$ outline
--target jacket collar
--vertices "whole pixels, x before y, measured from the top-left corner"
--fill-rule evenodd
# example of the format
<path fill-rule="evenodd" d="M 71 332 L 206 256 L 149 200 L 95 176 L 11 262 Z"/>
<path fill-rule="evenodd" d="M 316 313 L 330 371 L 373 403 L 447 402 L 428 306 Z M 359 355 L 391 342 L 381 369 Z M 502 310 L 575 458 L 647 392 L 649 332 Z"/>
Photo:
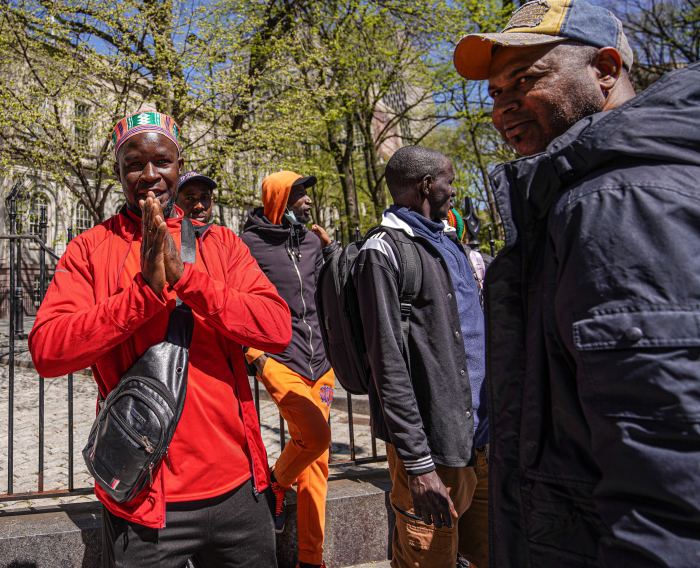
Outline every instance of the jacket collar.
<path fill-rule="evenodd" d="M 410 225 L 401 219 L 395 214 L 388 210 L 384 212 L 382 220 L 381 225 L 382 226 L 403 231 L 411 237 L 415 237 L 414 232 Z"/>

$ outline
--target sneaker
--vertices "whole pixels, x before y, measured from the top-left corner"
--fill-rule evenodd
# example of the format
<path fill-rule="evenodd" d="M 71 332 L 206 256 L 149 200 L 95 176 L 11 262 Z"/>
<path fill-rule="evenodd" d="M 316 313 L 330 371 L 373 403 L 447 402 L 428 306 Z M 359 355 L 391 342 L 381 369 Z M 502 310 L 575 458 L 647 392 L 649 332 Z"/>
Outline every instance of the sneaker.
<path fill-rule="evenodd" d="M 460 554 L 458 554 L 456 567 L 459 568 L 468 568 L 472 566 L 470 562 Z"/>
<path fill-rule="evenodd" d="M 286 519 L 285 504 L 286 506 L 286 495 L 287 489 L 277 482 L 273 476 L 271 486 L 271 490 L 273 498 L 273 515 L 275 530 L 278 534 L 283 532 L 285 527 Z"/>

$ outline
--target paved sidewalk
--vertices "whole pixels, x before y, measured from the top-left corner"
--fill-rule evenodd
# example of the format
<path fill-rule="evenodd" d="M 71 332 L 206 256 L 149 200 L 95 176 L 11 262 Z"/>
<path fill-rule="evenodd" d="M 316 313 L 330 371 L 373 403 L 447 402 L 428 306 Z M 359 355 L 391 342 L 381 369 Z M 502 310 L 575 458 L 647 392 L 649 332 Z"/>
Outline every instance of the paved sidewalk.
<path fill-rule="evenodd" d="M 39 395 L 41 382 L 33 369 L 16 367 L 14 395 L 14 461 L 13 490 L 14 494 L 36 491 L 38 486 L 39 424 Z M 44 379 L 45 415 L 44 491 L 66 489 L 68 484 L 68 378 Z M 75 488 L 92 486 L 92 480 L 84 465 L 81 453 L 95 415 L 96 387 L 90 373 L 74 374 L 73 385 L 74 444 L 73 455 Z M 3 362 L 0 366 L 0 495 L 7 492 L 8 394 L 8 364 Z M 280 454 L 280 419 L 275 403 L 260 398 L 260 418 L 263 437 L 271 465 Z M 345 405 L 339 405 L 339 410 L 332 413 L 332 462 L 350 461 L 350 444 L 347 412 L 343 411 Z M 32 498 L 0 503 L 0 512 L 22 508 L 44 506 L 93 500 L 92 494 L 70 497 L 37 499 Z M 357 458 L 365 458 L 371 456 L 371 439 L 368 416 L 355 413 L 353 419 Z M 384 455 L 383 443 L 378 442 L 378 455 Z"/>

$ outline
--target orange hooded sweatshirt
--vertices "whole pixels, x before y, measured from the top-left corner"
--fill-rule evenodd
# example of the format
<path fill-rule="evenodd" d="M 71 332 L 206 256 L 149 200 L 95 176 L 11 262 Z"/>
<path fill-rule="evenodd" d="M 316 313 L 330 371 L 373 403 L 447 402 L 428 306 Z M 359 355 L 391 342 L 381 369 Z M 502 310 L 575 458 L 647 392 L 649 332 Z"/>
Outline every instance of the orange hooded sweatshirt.
<path fill-rule="evenodd" d="M 299 174 L 291 171 L 280 171 L 267 176 L 262 183 L 262 200 L 264 208 L 264 214 L 271 223 L 276 224 L 281 224 L 282 220 L 288 201 L 292 186 L 295 182 L 303 177 Z"/>

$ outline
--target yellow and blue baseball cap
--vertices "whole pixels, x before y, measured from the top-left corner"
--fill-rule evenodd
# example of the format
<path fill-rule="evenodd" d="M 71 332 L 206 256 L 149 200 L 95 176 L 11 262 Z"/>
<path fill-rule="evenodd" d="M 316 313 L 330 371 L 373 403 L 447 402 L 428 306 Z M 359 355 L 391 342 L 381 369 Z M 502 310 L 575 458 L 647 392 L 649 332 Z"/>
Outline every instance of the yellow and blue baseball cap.
<path fill-rule="evenodd" d="M 560 43 L 569 40 L 596 47 L 615 47 L 620 54 L 625 68 L 630 71 L 633 61 L 633 54 L 622 27 L 620 20 L 609 10 L 589 3 L 584 0 L 532 0 L 516 10 L 503 30 L 499 33 L 489 33 L 469 34 L 461 39 L 454 52 L 454 64 L 459 74 L 468 79 L 480 80 L 488 78 L 493 48 L 497 46 L 517 47 Z"/>

